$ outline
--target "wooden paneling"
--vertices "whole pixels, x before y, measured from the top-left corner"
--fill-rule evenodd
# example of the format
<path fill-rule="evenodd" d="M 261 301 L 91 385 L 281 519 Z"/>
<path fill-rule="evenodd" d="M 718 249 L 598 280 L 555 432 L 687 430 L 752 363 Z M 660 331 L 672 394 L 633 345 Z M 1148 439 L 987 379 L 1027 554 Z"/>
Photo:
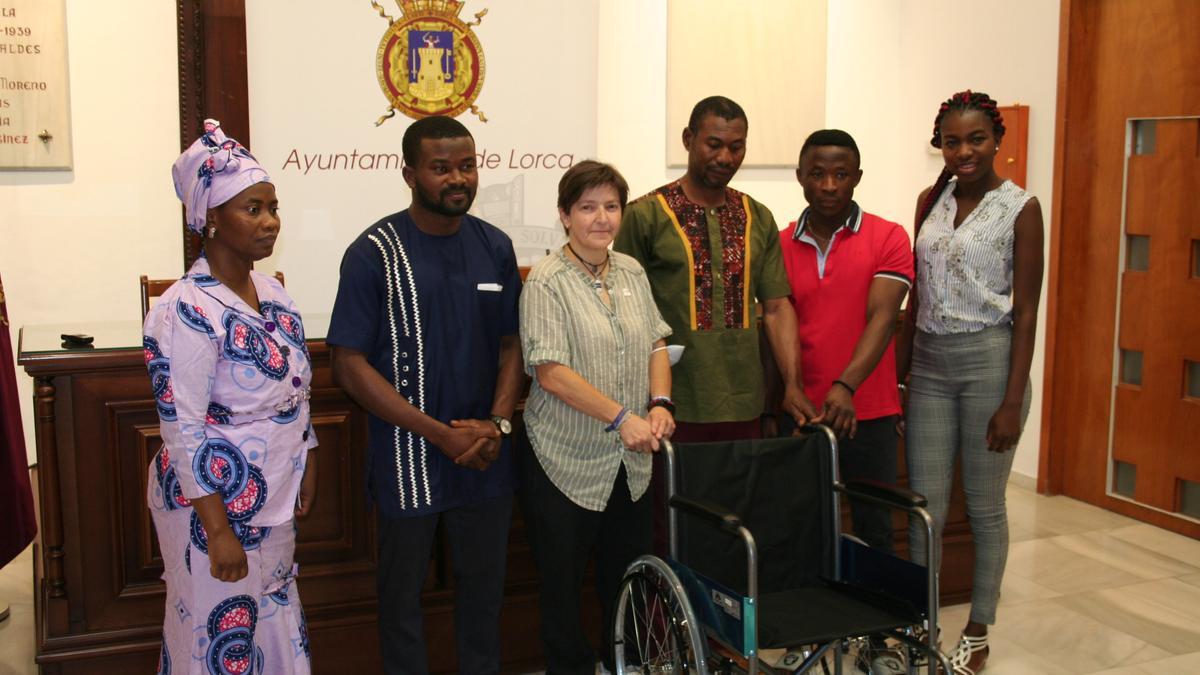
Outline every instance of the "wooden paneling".
<path fill-rule="evenodd" d="M 1191 262 L 1192 241 L 1200 237 L 1200 220 L 1196 216 L 1197 196 L 1200 192 L 1200 119 L 1160 120 L 1153 123 L 1155 141 L 1153 151 L 1129 157 L 1126 196 L 1126 234 L 1149 237 L 1149 265 L 1145 271 L 1123 271 L 1121 282 L 1121 306 L 1118 347 L 1143 353 L 1140 385 L 1120 384 L 1117 393 L 1114 425 L 1113 458 L 1136 466 L 1135 500 L 1171 513 L 1180 509 L 1180 481 L 1200 482 L 1200 453 L 1195 452 L 1200 433 L 1200 401 L 1184 399 L 1184 362 L 1200 357 L 1200 281 L 1192 278 Z"/>
<path fill-rule="evenodd" d="M 1200 115 L 1200 42 L 1194 39 L 1195 27 L 1200 25 L 1200 4 L 1190 0 L 1064 0 L 1057 130 L 1054 210 L 1052 214 L 1045 420 L 1039 485 L 1044 492 L 1065 494 L 1199 538 L 1200 525 L 1106 495 L 1107 465 L 1120 247 L 1126 123 L 1129 118 Z M 1186 309 L 1176 305 L 1152 319 L 1173 323 Z M 1159 411 L 1161 421 L 1176 413 Z"/>
<path fill-rule="evenodd" d="M 200 136 L 204 118 L 219 119 L 226 134 L 251 149 L 248 108 L 248 79 L 246 62 L 245 0 L 177 0 L 177 33 L 179 56 L 179 88 L 180 150 L 185 149 Z M 184 246 L 184 272 L 198 256 L 201 248 L 200 236 L 191 233 L 181 221 L 181 227 Z"/>

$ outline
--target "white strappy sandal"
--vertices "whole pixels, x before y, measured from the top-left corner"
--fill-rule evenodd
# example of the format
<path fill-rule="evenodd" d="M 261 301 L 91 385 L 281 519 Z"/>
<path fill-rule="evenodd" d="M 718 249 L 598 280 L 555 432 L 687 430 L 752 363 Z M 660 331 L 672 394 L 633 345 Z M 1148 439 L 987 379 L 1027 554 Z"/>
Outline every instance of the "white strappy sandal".
<path fill-rule="evenodd" d="M 967 667 L 973 655 L 988 648 L 988 636 L 971 636 L 963 634 L 950 659 L 950 664 L 953 669 L 953 675 L 977 675 L 977 671 Z"/>

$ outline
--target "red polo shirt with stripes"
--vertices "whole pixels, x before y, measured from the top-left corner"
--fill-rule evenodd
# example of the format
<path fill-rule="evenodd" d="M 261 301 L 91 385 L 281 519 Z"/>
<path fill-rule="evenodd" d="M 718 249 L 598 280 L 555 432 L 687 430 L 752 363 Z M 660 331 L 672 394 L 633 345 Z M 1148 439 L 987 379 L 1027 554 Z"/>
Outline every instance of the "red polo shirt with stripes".
<path fill-rule="evenodd" d="M 839 378 L 847 365 L 865 328 L 868 292 L 875 277 L 891 278 L 911 286 L 913 274 L 913 255 L 908 235 L 900 225 L 862 211 L 856 206 L 844 225 L 837 230 L 823 256 L 806 229 L 808 210 L 780 234 L 784 264 L 791 288 L 790 301 L 797 314 L 803 381 L 806 395 L 819 409 L 835 379 Z M 868 420 L 901 413 L 896 383 L 894 340 L 890 340 L 876 368 L 858 387 L 853 397 L 857 420 Z"/>

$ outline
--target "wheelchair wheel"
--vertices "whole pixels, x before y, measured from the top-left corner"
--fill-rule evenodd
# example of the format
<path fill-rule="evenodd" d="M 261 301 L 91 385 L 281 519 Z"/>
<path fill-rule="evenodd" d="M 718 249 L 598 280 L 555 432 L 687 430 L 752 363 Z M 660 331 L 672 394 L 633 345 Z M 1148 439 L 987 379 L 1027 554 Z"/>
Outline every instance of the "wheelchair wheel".
<path fill-rule="evenodd" d="M 616 675 L 680 674 L 709 675 L 705 663 L 705 642 L 683 587 L 670 567 L 662 560 L 653 556 L 642 556 L 630 565 L 622 581 L 615 608 L 613 634 Z"/>

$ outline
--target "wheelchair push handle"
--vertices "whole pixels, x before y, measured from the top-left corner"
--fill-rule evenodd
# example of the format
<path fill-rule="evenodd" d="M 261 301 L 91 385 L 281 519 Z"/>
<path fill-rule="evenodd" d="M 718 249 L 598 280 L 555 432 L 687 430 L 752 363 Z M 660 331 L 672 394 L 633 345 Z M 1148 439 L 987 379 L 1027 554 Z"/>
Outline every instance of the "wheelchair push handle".
<path fill-rule="evenodd" d="M 738 535 L 742 527 L 742 522 L 737 515 L 714 504 L 676 495 L 669 500 L 669 504 L 672 508 L 676 508 L 706 520 L 729 533 Z"/>

